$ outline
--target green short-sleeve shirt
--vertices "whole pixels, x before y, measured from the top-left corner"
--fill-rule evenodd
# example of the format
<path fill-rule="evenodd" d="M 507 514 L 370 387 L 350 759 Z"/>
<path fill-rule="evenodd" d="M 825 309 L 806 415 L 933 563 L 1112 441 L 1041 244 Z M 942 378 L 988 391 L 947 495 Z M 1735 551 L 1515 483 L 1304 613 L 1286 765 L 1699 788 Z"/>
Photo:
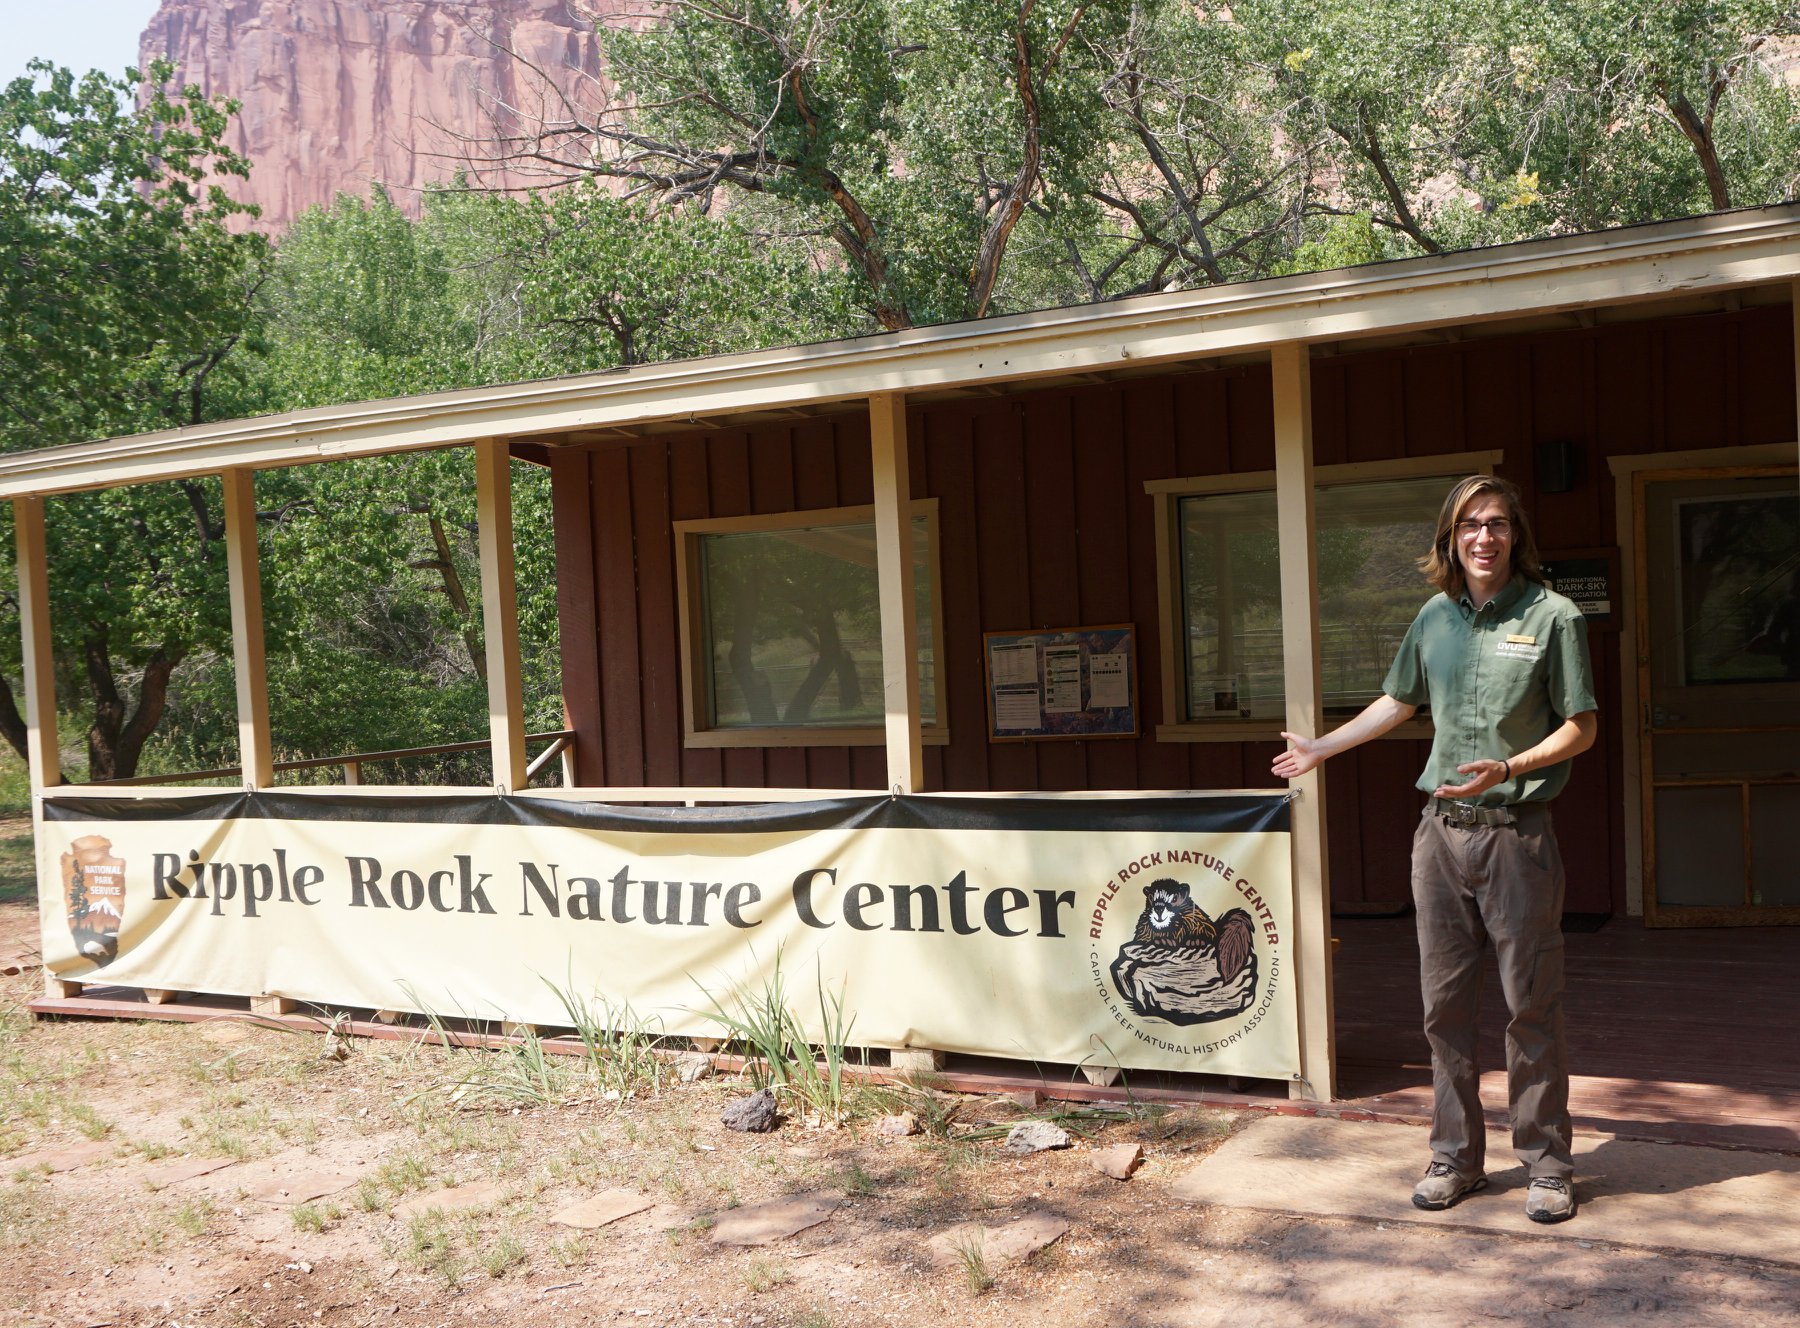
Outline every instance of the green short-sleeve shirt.
<path fill-rule="evenodd" d="M 1479 758 L 1503 759 L 1537 744 L 1570 717 L 1596 709 L 1585 621 L 1574 603 L 1539 584 L 1516 575 L 1494 599 L 1477 611 L 1466 596 L 1455 601 L 1440 593 L 1427 602 L 1417 614 L 1382 685 L 1386 694 L 1407 705 L 1429 704 L 1435 731 L 1429 760 L 1416 786 L 1424 791 L 1469 780 L 1456 767 Z M 1516 777 L 1473 799 L 1487 805 L 1549 801 L 1566 786 L 1572 762 L 1566 761 Z"/>

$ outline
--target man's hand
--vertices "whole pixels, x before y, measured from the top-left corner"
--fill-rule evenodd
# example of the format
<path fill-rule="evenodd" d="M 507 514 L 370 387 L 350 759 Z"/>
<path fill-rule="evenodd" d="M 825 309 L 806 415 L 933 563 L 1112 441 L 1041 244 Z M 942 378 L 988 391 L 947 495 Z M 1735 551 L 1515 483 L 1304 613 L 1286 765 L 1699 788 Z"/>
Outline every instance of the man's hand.
<path fill-rule="evenodd" d="M 1272 764 L 1272 774 L 1283 779 L 1293 779 L 1305 774 L 1319 765 L 1330 753 L 1320 750 L 1322 745 L 1318 739 L 1310 739 L 1283 731 L 1280 736 L 1290 744 L 1289 749 L 1276 757 Z"/>
<path fill-rule="evenodd" d="M 1466 799 L 1480 794 L 1506 781 L 1506 766 L 1502 760 L 1483 758 L 1457 766 L 1458 773 L 1476 776 L 1470 782 L 1460 785 L 1444 783 L 1432 792 L 1434 797 L 1447 800 Z"/>
<path fill-rule="evenodd" d="M 1289 743 L 1289 748 L 1274 759 L 1271 769 L 1276 777 L 1290 780 L 1308 773 L 1329 757 L 1385 733 L 1414 714 L 1418 708 L 1382 694 L 1352 720 L 1326 734 L 1311 739 L 1283 731 L 1280 736 Z"/>

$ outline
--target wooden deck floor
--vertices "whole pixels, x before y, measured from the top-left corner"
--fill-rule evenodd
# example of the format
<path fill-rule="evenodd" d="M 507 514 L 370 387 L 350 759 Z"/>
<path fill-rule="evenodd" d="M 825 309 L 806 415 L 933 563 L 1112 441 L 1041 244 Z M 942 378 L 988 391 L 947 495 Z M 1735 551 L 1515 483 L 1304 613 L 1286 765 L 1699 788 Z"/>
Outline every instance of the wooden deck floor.
<path fill-rule="evenodd" d="M 1800 1152 L 1800 928 L 1646 930 L 1635 920 L 1614 918 L 1595 933 L 1567 935 L 1567 1020 L 1571 1073 L 1571 1107 L 1578 1128 L 1656 1139 Z M 1411 918 L 1335 920 L 1339 944 L 1334 971 L 1340 1098 L 1385 1114 L 1423 1115 L 1429 1112 L 1429 1068 L 1417 982 L 1417 950 Z M 1483 1097 L 1492 1121 L 1505 1124 L 1504 1040 L 1506 1012 L 1490 953 L 1482 1002 Z"/>

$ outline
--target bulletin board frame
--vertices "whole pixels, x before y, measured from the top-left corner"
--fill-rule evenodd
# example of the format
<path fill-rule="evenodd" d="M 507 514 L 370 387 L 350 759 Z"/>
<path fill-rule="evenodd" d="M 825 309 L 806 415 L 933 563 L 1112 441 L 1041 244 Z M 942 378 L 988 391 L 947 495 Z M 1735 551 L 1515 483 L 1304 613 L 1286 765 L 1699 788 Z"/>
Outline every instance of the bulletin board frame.
<path fill-rule="evenodd" d="M 989 742 L 1008 742 L 1068 739 L 1136 738 L 1141 732 L 1135 624 L 1127 623 L 1045 630 L 983 632 L 983 658 Z"/>

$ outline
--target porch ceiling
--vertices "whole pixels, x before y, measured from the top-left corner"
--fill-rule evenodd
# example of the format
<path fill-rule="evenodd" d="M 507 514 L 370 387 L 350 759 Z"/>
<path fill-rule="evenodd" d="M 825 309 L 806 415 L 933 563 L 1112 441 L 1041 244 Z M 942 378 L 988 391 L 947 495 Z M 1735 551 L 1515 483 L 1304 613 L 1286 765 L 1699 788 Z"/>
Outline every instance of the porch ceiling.
<path fill-rule="evenodd" d="M 1013 393 L 1021 387 L 1109 380 L 1235 362 L 1262 362 L 1276 344 L 1307 343 L 1319 354 L 1711 310 L 1740 303 L 1786 303 L 1800 274 L 1800 203 L 1437 256 L 943 326 L 852 340 L 644 366 L 612 372 L 317 409 L 47 449 L 0 458 L 0 498 L 63 492 L 247 468 L 269 468 L 503 438 L 530 444 L 636 438 L 850 410 L 872 393 L 895 392 L 926 401 Z"/>

